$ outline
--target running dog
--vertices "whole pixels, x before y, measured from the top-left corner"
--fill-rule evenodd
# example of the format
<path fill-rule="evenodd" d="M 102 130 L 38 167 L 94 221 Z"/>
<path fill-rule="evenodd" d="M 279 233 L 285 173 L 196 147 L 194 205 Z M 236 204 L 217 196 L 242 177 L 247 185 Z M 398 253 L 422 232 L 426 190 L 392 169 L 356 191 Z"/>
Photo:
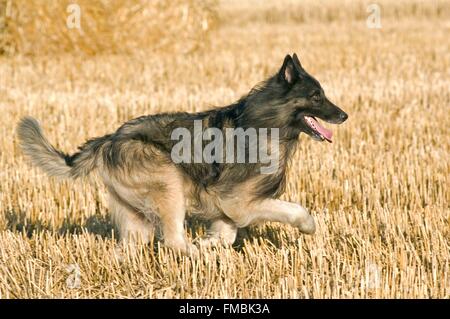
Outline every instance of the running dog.
<path fill-rule="evenodd" d="M 135 241 L 138 237 L 145 242 L 150 241 L 155 231 L 155 219 L 160 227 L 165 245 L 186 254 L 196 251 L 196 247 L 187 240 L 183 224 L 188 213 L 197 214 L 210 222 L 208 235 L 199 240 L 201 244 L 231 244 L 235 241 L 238 228 L 265 221 L 286 223 L 298 228 L 303 233 L 312 235 L 315 231 L 315 221 L 308 211 L 298 204 L 277 199 L 284 191 L 286 180 L 286 168 L 302 132 L 317 140 L 332 142 L 332 132 L 321 125 L 317 119 L 336 124 L 342 123 L 349 117 L 346 113 L 327 99 L 319 82 L 305 71 L 296 54 L 286 56 L 279 71 L 231 105 L 197 113 L 174 113 L 143 116 L 126 122 L 113 133 L 89 140 L 72 155 L 66 154 L 54 148 L 45 137 L 37 121 L 30 117 L 23 118 L 18 125 L 18 135 L 21 147 L 34 164 L 40 167 L 51 176 L 66 178 L 76 178 L 85 176 L 94 171 L 98 172 L 109 192 L 111 216 L 123 241 Z M 202 129 L 214 128 L 223 132 L 228 128 L 256 129 L 277 128 L 278 139 L 269 143 L 267 149 L 279 157 L 277 168 L 271 172 L 263 174 L 261 161 L 249 163 L 215 161 L 211 163 L 195 161 L 173 161 L 173 149 L 176 144 L 172 134 L 178 127 L 193 133 L 195 123 L 201 121 Z M 243 147 L 248 154 L 253 148 L 248 141 Z M 191 142 L 196 138 L 194 133 Z"/>

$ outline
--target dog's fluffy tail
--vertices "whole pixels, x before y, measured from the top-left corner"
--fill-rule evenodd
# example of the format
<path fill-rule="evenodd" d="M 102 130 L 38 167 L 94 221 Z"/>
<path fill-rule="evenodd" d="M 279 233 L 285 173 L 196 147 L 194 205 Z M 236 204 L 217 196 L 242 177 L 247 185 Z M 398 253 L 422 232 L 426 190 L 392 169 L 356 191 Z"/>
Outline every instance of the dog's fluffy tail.
<path fill-rule="evenodd" d="M 33 164 L 38 166 L 44 170 L 48 175 L 63 178 L 75 178 L 88 175 L 97 165 L 97 159 L 100 147 L 107 140 L 108 136 L 97 138 L 89 141 L 80 148 L 80 151 L 72 155 L 66 154 L 54 148 L 49 142 L 43 134 L 42 130 L 37 120 L 31 117 L 23 117 L 19 123 L 17 130 L 18 136 L 22 150 L 31 160 Z"/>

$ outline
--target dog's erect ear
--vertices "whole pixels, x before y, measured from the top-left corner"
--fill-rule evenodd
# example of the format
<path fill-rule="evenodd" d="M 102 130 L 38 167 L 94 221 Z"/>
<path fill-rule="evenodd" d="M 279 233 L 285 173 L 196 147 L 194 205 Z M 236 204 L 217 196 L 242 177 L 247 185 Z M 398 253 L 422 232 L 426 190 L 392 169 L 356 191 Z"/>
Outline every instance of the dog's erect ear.
<path fill-rule="evenodd" d="M 296 53 L 294 53 L 293 56 L 293 61 L 296 68 L 300 74 L 304 73 L 305 71 L 302 66 L 298 57 Z"/>
<path fill-rule="evenodd" d="M 299 77 L 299 73 L 297 69 L 294 64 L 294 62 L 291 56 L 287 55 L 284 60 L 283 64 L 278 74 L 279 79 L 283 81 L 285 81 L 290 84 L 294 83 Z"/>

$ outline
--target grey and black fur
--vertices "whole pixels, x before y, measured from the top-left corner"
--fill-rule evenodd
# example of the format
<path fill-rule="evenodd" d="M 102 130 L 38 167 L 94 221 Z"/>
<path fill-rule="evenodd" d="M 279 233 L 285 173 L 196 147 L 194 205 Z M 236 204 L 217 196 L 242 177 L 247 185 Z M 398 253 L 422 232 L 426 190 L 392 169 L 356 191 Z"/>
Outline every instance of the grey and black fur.
<path fill-rule="evenodd" d="M 185 238 L 183 226 L 187 210 L 212 221 L 208 237 L 202 239 L 200 243 L 207 244 L 219 242 L 230 244 L 234 242 L 238 228 L 262 221 L 275 221 L 289 223 L 305 233 L 313 233 L 315 229 L 314 221 L 304 208 L 297 204 L 282 201 L 277 199 L 283 192 L 286 179 L 286 167 L 302 132 L 318 140 L 324 140 L 305 120 L 305 116 L 316 117 L 328 122 L 338 124 L 346 120 L 347 114 L 327 99 L 319 83 L 303 69 L 295 53 L 293 56 L 287 55 L 280 70 L 232 105 L 198 113 L 175 113 L 144 116 L 126 122 L 114 133 L 90 140 L 80 147 L 78 152 L 68 155 L 54 148 L 45 137 L 37 121 L 30 117 L 23 118 L 18 126 L 18 135 L 23 151 L 33 162 L 51 176 L 74 178 L 85 176 L 96 169 L 109 190 L 111 213 L 123 240 L 140 238 L 146 242 L 153 236 L 155 216 L 160 220 L 165 245 L 186 253 L 196 250 Z M 266 175 L 261 173 L 261 163 L 174 163 L 170 155 L 172 148 L 177 141 L 170 139 L 173 129 L 184 127 L 193 132 L 194 120 L 202 120 L 203 128 L 214 127 L 222 130 L 226 128 L 279 128 L 279 166 L 275 173 Z"/>

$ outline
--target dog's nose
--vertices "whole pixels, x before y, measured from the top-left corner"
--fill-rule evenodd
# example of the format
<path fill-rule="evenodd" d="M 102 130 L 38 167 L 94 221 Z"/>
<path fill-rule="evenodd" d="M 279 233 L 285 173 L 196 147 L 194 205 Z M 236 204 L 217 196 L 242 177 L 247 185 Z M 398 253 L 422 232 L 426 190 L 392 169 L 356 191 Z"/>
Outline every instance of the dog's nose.
<path fill-rule="evenodd" d="M 345 113 L 343 112 L 339 115 L 341 123 L 345 121 L 346 119 L 347 121 L 348 115 Z"/>

